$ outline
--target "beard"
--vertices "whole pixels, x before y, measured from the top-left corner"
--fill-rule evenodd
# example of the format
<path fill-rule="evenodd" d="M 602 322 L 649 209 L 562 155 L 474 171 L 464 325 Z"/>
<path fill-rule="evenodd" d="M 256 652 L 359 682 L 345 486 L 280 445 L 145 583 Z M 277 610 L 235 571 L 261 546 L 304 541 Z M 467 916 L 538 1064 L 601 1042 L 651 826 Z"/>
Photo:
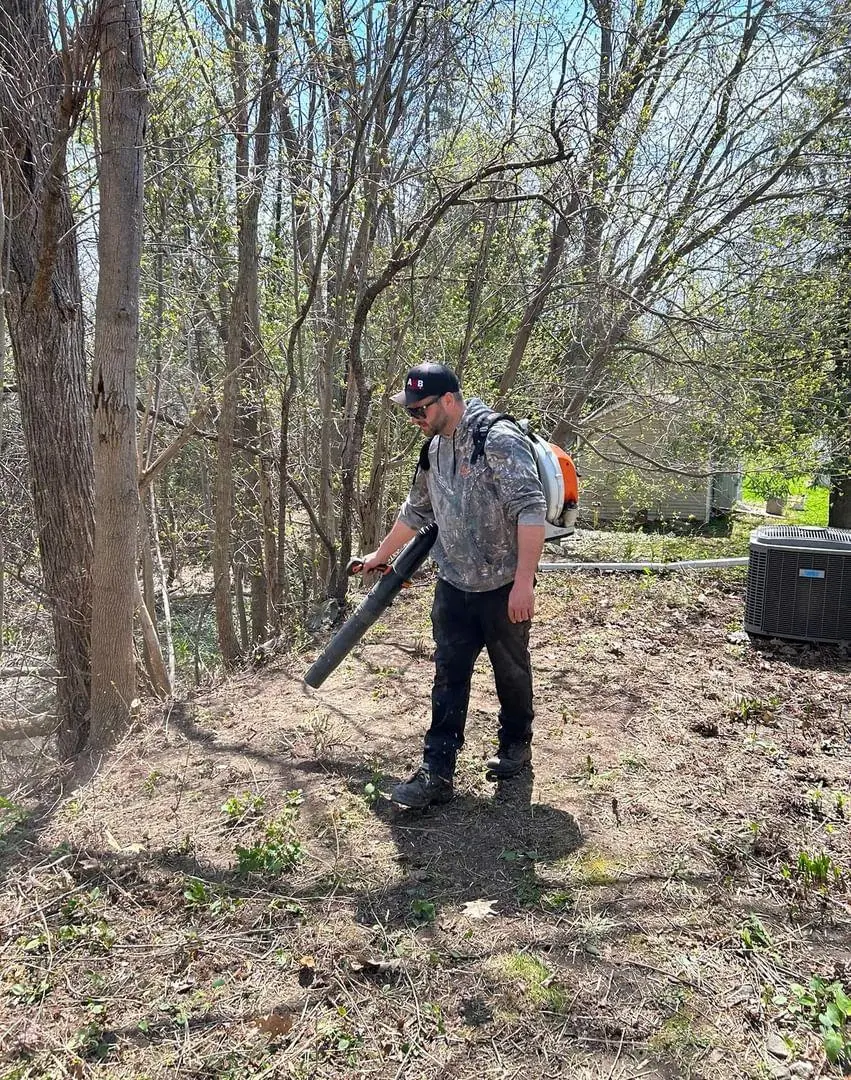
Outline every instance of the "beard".
<path fill-rule="evenodd" d="M 436 435 L 441 435 L 448 425 L 449 419 L 443 409 L 429 421 L 424 420 L 418 425 L 424 436 L 430 438 Z"/>

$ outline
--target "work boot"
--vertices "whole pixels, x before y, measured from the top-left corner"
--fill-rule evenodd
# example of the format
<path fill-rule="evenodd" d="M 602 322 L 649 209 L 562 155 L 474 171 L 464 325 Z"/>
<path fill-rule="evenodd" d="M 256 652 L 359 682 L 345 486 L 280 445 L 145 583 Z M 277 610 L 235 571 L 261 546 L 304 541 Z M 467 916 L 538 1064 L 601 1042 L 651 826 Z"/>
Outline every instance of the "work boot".
<path fill-rule="evenodd" d="M 499 746 L 495 755 L 489 759 L 486 765 L 486 774 L 500 778 L 513 777 L 519 773 L 531 762 L 532 756 L 531 745 L 527 743 L 513 743 Z"/>
<path fill-rule="evenodd" d="M 447 777 L 438 775 L 433 766 L 423 763 L 408 780 L 395 786 L 390 793 L 391 801 L 407 808 L 423 808 L 433 804 L 447 803 L 453 796 L 453 782 L 451 774 Z"/>

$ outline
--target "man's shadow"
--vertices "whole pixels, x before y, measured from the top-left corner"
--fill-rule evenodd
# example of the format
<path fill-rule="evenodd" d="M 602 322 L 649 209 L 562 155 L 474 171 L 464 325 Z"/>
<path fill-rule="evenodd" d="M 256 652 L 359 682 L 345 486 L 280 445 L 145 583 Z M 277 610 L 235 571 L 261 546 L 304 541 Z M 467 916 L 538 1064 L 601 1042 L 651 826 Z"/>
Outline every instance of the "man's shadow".
<path fill-rule="evenodd" d="M 381 785 L 383 791 L 373 804 L 374 815 L 387 827 L 397 850 L 397 861 L 402 872 L 384 886 L 373 887 L 358 897 L 357 921 L 388 926 L 409 924 L 420 915 L 430 916 L 432 904 L 436 912 L 478 900 L 492 901 L 499 914 L 509 915 L 541 902 L 556 885 L 542 880 L 536 870 L 565 858 L 581 846 L 582 838 L 576 820 L 567 812 L 533 800 L 534 774 L 530 767 L 513 779 L 496 781 L 492 796 L 469 794 L 461 790 L 449 803 L 422 810 L 403 810 L 386 798 L 393 778 L 386 778 Z M 327 762 L 326 767 L 345 776 L 352 793 L 362 794 L 370 775 L 353 763 Z"/>

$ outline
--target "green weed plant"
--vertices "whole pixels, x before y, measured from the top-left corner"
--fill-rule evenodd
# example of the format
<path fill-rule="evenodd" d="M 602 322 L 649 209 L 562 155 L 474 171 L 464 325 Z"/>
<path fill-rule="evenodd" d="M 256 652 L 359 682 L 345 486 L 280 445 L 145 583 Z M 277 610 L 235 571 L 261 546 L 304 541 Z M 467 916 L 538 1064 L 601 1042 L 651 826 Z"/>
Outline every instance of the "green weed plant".
<path fill-rule="evenodd" d="M 276 876 L 292 871 L 302 862 L 306 854 L 303 846 L 297 835 L 297 827 L 303 796 L 299 789 L 286 793 L 284 808 L 275 819 L 267 823 L 260 838 L 250 846 L 237 845 L 234 850 L 237 858 L 237 872 L 242 875 L 254 873 Z"/>
<path fill-rule="evenodd" d="M 243 824 L 249 820 L 260 816 L 265 805 L 266 800 L 264 795 L 244 792 L 240 795 L 234 795 L 228 798 L 221 806 L 221 811 L 227 818 L 226 824 L 233 827 Z"/>
<path fill-rule="evenodd" d="M 778 1004 L 785 1004 L 787 1015 L 802 1019 L 820 1035 L 825 1054 L 829 1062 L 846 1074 L 851 1067 L 851 997 L 842 983 L 836 980 L 830 982 L 818 976 L 812 976 L 806 985 L 795 983 L 790 984 L 788 995 L 776 995 L 774 1001 Z"/>

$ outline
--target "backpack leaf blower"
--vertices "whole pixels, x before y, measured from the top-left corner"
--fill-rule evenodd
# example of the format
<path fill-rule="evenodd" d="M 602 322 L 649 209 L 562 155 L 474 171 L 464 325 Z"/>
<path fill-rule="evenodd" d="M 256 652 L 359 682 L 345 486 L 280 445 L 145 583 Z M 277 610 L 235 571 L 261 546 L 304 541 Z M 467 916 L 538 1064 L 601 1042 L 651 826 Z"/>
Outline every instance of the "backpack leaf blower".
<path fill-rule="evenodd" d="M 355 611 L 342 625 L 304 676 L 304 683 L 317 689 L 335 669 L 375 622 L 425 561 L 437 537 L 438 529 L 437 524 L 433 522 L 420 529 L 414 538 L 408 542 L 393 562 L 384 568 L 382 575 Z M 363 562 L 355 558 L 349 561 L 347 569 L 350 574 L 360 572 Z"/>

